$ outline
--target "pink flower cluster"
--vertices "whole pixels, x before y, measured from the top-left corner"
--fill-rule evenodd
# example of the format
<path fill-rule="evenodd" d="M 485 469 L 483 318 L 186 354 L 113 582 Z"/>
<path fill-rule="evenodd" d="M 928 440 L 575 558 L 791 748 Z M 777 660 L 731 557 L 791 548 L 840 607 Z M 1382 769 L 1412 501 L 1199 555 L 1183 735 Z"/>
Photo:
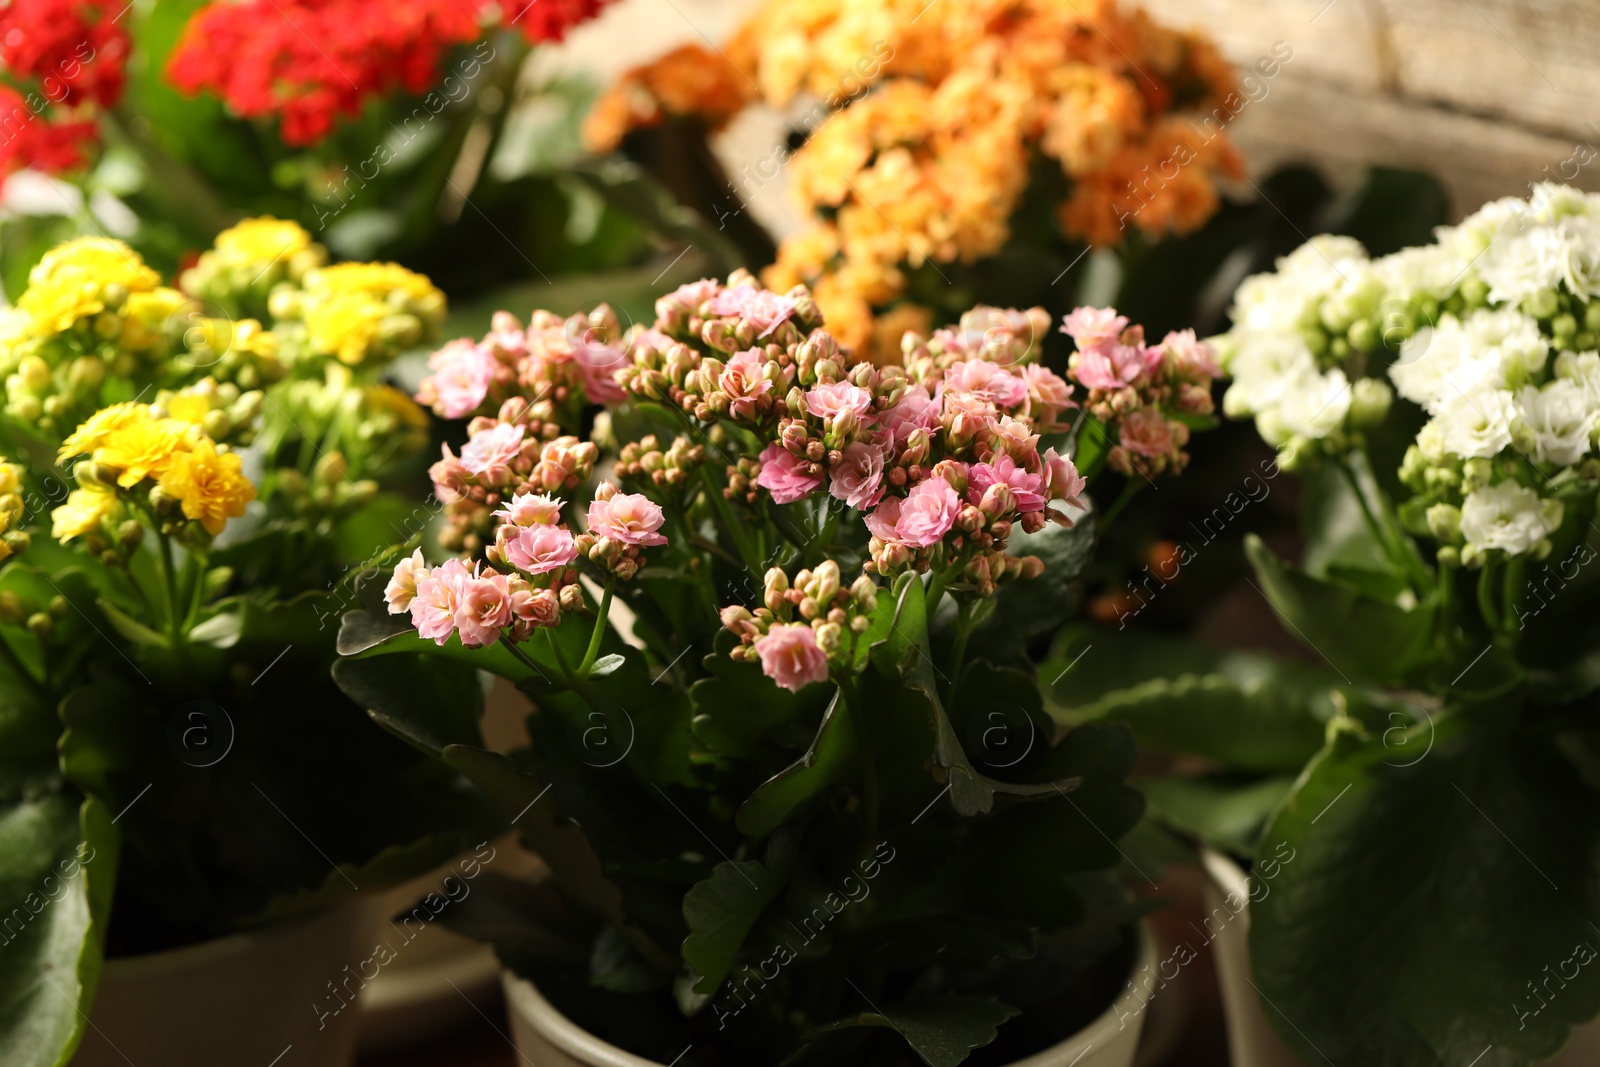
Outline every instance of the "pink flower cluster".
<path fill-rule="evenodd" d="M 456 633 L 467 647 L 491 645 L 504 635 L 514 642 L 525 640 L 537 628 L 559 625 L 563 611 L 579 610 L 584 602 L 576 565 L 581 556 L 626 579 L 640 567 L 643 549 L 668 543 L 659 530 L 665 519 L 660 507 L 643 496 L 623 493 L 603 482 L 586 512 L 586 532 L 576 536 L 561 521 L 562 500 L 547 493 L 516 493 L 491 515 L 496 524 L 486 563 L 452 559 L 436 568 L 427 567 L 419 550 L 396 567 L 384 593 L 391 614 L 410 613 L 419 635 L 443 645 Z"/>
<path fill-rule="evenodd" d="M 465 647 L 480 647 L 494 644 L 505 634 L 511 641 L 523 641 L 537 628 L 559 625 L 564 602 L 574 600 L 556 588 L 535 586 L 519 573 L 502 573 L 484 565 L 453 558 L 435 568 L 426 567 L 419 549 L 397 566 L 384 592 L 391 614 L 409 613 L 419 636 L 443 646 L 456 633 Z M 581 593 L 569 606 L 581 605 Z M 567 587 L 578 593 L 577 585 Z"/>
<path fill-rule="evenodd" d="M 1061 328 L 1077 345 L 1069 364 L 1069 376 L 1089 391 L 1083 407 L 1117 443 L 1109 455 L 1109 465 L 1127 475 L 1137 470 L 1147 476 L 1182 470 L 1189 458 L 1184 450 L 1190 436 L 1189 421 L 1208 418 L 1213 415 L 1212 383 L 1221 374 L 1213 351 L 1190 330 L 1169 333 L 1158 346 L 1146 345 L 1142 327 L 1132 325 L 1112 309 L 1080 307 L 1067 316 Z"/>
<path fill-rule="evenodd" d="M 844 666 L 852 662 L 854 641 L 868 630 L 871 616 L 877 607 L 878 585 L 864 573 L 849 587 L 842 586 L 839 563 L 828 559 L 813 570 L 801 570 L 792 582 L 781 568 L 768 569 L 764 581 L 763 604 L 753 612 L 741 606 L 725 607 L 720 615 L 724 626 L 740 638 L 740 645 L 732 651 L 733 658 L 759 662 L 765 674 L 779 686 L 796 692 L 811 684 L 828 680 L 832 666 Z"/>
<path fill-rule="evenodd" d="M 668 538 L 659 532 L 665 522 L 665 513 L 661 507 L 644 495 L 623 493 L 612 482 L 603 482 L 597 489 L 586 516 L 587 532 L 577 539 L 577 551 L 605 570 L 625 580 L 632 578 L 643 565 L 643 549 L 667 544 Z"/>
<path fill-rule="evenodd" d="M 604 305 L 588 315 L 576 315 L 563 319 L 545 311 L 536 311 L 526 329 L 510 312 L 496 312 L 486 337 L 475 343 L 464 338 L 450 342 L 429 358 L 430 375 L 423 380 L 415 398 L 443 418 L 465 418 L 498 406 L 513 395 L 524 398 L 529 413 L 525 420 L 536 437 L 548 437 L 577 426 L 585 405 L 615 403 L 625 396 L 615 380 L 616 374 L 628 361 L 621 343 L 621 327 L 610 308 Z"/>
<path fill-rule="evenodd" d="M 436 499 L 446 506 L 449 524 L 440 541 L 453 551 L 476 551 L 491 535 L 493 509 L 517 495 L 576 491 L 589 480 L 599 455 L 598 446 L 569 435 L 546 440 L 530 434 L 522 420 L 528 411 L 521 397 L 514 397 L 504 403 L 497 419 L 481 415 L 468 423 L 470 437 L 456 456 L 447 444 L 442 447 L 442 458 L 429 468 Z"/>

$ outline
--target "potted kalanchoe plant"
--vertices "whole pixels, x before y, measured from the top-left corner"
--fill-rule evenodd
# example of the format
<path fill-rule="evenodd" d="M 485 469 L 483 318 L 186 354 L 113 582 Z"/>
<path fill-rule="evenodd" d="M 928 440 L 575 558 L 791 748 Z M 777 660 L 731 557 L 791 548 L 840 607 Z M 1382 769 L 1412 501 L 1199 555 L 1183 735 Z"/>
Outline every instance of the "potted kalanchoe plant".
<path fill-rule="evenodd" d="M 1139 905 L 1121 887 L 1117 841 L 1141 816 L 1141 798 L 1123 783 L 1134 756 L 1125 727 L 1091 724 L 1058 736 L 1045 719 L 1029 649 L 1073 610 L 1072 583 L 1111 516 L 1090 509 L 1089 482 L 1156 479 L 1183 468 L 1189 428 L 1207 425 L 1215 364 L 1190 333 L 1151 345 L 1115 311 L 1080 308 L 1065 324 L 1078 343 L 1065 379 L 1041 363 L 1049 322 L 1044 312 L 974 308 L 957 326 L 903 338 L 903 365 L 879 366 L 836 343 L 804 287 L 776 294 L 739 271 L 726 282 L 696 282 L 659 299 L 655 323 L 624 329 L 608 307 L 566 319 L 538 311 L 527 326 L 503 313 L 482 342 L 455 341 L 436 354 L 419 396 L 444 417 L 470 417 L 467 441 L 433 466 L 444 560 L 418 551 L 395 567 L 383 596 L 345 617 L 335 677 L 377 720 L 482 785 L 551 869 L 548 881 L 527 885 L 487 875 L 457 925 L 497 943 L 524 1056 L 579 1063 L 1058 1063 L 1130 1064 L 1152 964 L 1140 956 Z M 533 699 L 528 746 L 505 755 L 486 750 L 473 717 L 440 705 L 439 667 L 462 662 L 510 680 Z"/>
<path fill-rule="evenodd" d="M 1220 914 L 1223 927 L 1249 903 L 1250 962 L 1266 1015 L 1301 1060 L 1421 1067 L 1455 1062 L 1517 1067 L 1555 1055 L 1573 1035 L 1561 1063 L 1593 1063 L 1597 1038 L 1589 1021 L 1599 1008 L 1596 851 L 1600 822 L 1593 603 L 1600 412 L 1600 198 L 1546 183 L 1525 199 L 1496 200 L 1425 245 L 1373 260 L 1352 240 L 1319 236 L 1238 291 L 1232 331 L 1218 342 L 1232 380 L 1224 402 L 1229 415 L 1252 418 L 1284 468 L 1306 479 L 1304 563 L 1291 566 L 1254 541 L 1247 545 L 1258 588 L 1316 663 L 1292 665 L 1254 654 L 1201 652 L 1133 634 L 1064 633 L 1056 655 L 1071 658 L 1087 640 L 1122 652 L 1138 669 L 1051 694 L 1066 721 L 1129 721 L 1145 744 L 1207 759 L 1206 773 L 1148 783 L 1156 816 L 1255 866 L 1249 887 Z"/>
<path fill-rule="evenodd" d="M 227 231 L 173 289 L 118 240 L 82 237 L 51 250 L 34 269 L 16 307 L 1 311 L 0 512 L 0 731 L 0 1061 L 31 1067 L 118 1062 L 217 1063 L 258 1042 L 268 1058 L 293 1041 L 303 1062 L 347 1063 L 355 1012 L 320 1021 L 311 1009 L 372 946 L 360 904 L 334 907 L 432 867 L 463 847 L 488 811 L 455 777 L 374 727 L 327 677 L 337 626 L 356 569 L 427 521 L 404 496 L 379 487 L 427 444 L 427 414 L 382 378 L 389 358 L 438 331 L 445 300 L 426 278 L 387 264 L 329 264 L 298 225 L 258 218 Z M 467 683 L 441 700 L 470 709 L 477 696 Z"/>

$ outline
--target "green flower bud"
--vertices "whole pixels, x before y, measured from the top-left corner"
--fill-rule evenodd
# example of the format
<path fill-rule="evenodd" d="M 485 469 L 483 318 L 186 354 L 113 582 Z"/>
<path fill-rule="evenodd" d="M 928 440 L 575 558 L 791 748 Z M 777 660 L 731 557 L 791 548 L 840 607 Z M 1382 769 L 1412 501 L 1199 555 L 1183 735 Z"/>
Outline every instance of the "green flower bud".
<path fill-rule="evenodd" d="M 1460 526 L 1461 520 L 1461 510 L 1454 505 L 1439 503 L 1427 508 L 1426 521 L 1430 534 L 1437 540 L 1448 545 L 1460 544 L 1462 538 Z"/>
<path fill-rule="evenodd" d="M 1375 378 L 1360 378 L 1352 385 L 1352 396 L 1349 417 L 1352 426 L 1359 429 L 1370 428 L 1383 422 L 1389 411 L 1393 401 L 1393 391 L 1386 381 Z"/>

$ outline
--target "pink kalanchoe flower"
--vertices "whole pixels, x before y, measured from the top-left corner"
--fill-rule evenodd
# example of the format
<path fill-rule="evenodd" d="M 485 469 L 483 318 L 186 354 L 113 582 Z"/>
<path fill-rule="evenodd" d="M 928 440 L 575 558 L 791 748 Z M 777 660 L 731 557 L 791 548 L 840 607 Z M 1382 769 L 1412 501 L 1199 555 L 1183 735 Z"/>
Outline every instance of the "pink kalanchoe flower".
<path fill-rule="evenodd" d="M 561 614 L 558 593 L 548 588 L 533 588 L 524 581 L 513 579 L 511 583 L 511 605 L 514 618 L 535 627 L 553 626 L 559 623 Z"/>
<path fill-rule="evenodd" d="M 516 316 L 507 311 L 502 310 L 494 313 L 491 319 L 491 328 L 484 338 L 483 343 L 484 347 L 492 352 L 497 352 L 514 359 L 524 356 L 528 350 L 528 336 L 521 323 Z"/>
<path fill-rule="evenodd" d="M 884 450 L 879 446 L 858 441 L 842 449 L 840 461 L 831 471 L 829 491 L 831 495 L 858 510 L 865 511 L 876 506 L 884 494 Z"/>
<path fill-rule="evenodd" d="M 462 580 L 459 587 L 455 623 L 464 647 L 481 647 L 495 644 L 501 636 L 500 631 L 513 621 L 511 592 L 507 575 L 490 570 Z"/>
<path fill-rule="evenodd" d="M 675 305 L 688 314 L 697 313 L 700 307 L 708 300 L 717 295 L 722 286 L 716 279 L 702 279 L 698 281 L 684 284 L 657 301 L 658 317 L 663 318 L 670 317 L 659 309 L 662 304 Z"/>
<path fill-rule="evenodd" d="M 891 437 L 891 442 L 894 448 L 903 447 L 913 430 L 921 429 L 933 434 L 940 426 L 940 402 L 934 399 L 926 388 L 919 384 L 913 384 L 905 390 L 896 404 L 878 414 L 878 426 Z"/>
<path fill-rule="evenodd" d="M 819 645 L 811 627 L 802 623 L 775 624 L 767 634 L 756 640 L 753 646 L 761 661 L 763 672 L 781 687 L 796 693 L 809 684 L 827 681 L 829 673 L 827 657 Z"/>
<path fill-rule="evenodd" d="M 1072 398 L 1073 386 L 1051 370 L 1038 364 L 1028 364 L 1021 369 L 1022 379 L 1026 389 L 1028 402 L 1027 413 L 1040 427 L 1054 427 L 1061 413 L 1079 406 Z"/>
<path fill-rule="evenodd" d="M 940 477 L 931 477 L 915 486 L 905 498 L 889 496 L 864 518 L 869 531 L 884 542 L 920 548 L 936 544 L 950 531 L 961 508 L 961 499 L 949 482 Z"/>
<path fill-rule="evenodd" d="M 445 645 L 456 629 L 456 621 L 463 585 L 474 577 L 474 573 L 463 560 L 453 558 L 428 572 L 427 577 L 418 580 L 416 594 L 410 605 L 411 618 L 420 637 Z"/>
<path fill-rule="evenodd" d="M 1032 457 L 1036 452 L 1040 437 L 1031 423 L 1002 414 L 992 425 L 994 446 L 1015 458 L 1021 458 L 1031 463 Z"/>
<path fill-rule="evenodd" d="M 953 363 L 945 373 L 941 384 L 943 389 L 973 394 L 984 398 L 1001 407 L 1016 408 L 1023 404 L 1028 395 L 1027 383 L 1008 370 L 991 362 L 978 360 Z"/>
<path fill-rule="evenodd" d="M 435 495 L 441 503 L 450 504 L 462 499 L 471 479 L 458 457 L 451 453 L 448 444 L 441 445 L 442 458 L 429 467 L 429 475 L 434 486 Z"/>
<path fill-rule="evenodd" d="M 498 371 L 498 365 L 492 353 L 466 339 L 458 339 L 447 344 L 430 356 L 429 365 L 434 373 L 422 380 L 415 398 L 418 402 L 429 407 L 438 415 L 445 418 L 463 418 L 475 412 L 485 400 Z"/>
<path fill-rule="evenodd" d="M 759 329 L 758 337 L 766 338 L 794 314 L 797 306 L 793 299 L 767 290 L 747 285 L 720 290 L 711 300 L 709 310 L 713 316 L 738 316 Z"/>
<path fill-rule="evenodd" d="M 1107 343 L 1092 347 L 1079 349 L 1070 359 L 1070 372 L 1074 378 L 1091 389 L 1116 390 L 1135 383 L 1158 369 L 1163 358 L 1161 349 L 1148 347 L 1140 341 L 1131 344 Z"/>
<path fill-rule="evenodd" d="M 815 466 L 791 454 L 778 443 L 768 444 L 759 457 L 761 468 L 756 481 L 758 485 L 768 490 L 776 503 L 787 504 L 809 495 L 821 485 L 822 476 Z"/>
<path fill-rule="evenodd" d="M 1130 321 L 1111 308 L 1099 308 L 1084 306 L 1075 309 L 1063 319 L 1060 331 L 1072 337 L 1080 349 L 1097 347 L 1117 340 Z"/>
<path fill-rule="evenodd" d="M 535 525 L 524 527 L 501 526 L 500 550 L 505 560 L 520 571 L 529 574 L 542 574 L 568 566 L 576 560 L 578 552 L 573 535 L 566 528 L 552 525 Z"/>
<path fill-rule="evenodd" d="M 1160 346 L 1178 377 L 1186 379 L 1215 379 L 1222 375 L 1213 347 L 1198 339 L 1193 328 L 1167 333 Z"/>
<path fill-rule="evenodd" d="M 563 500 L 548 494 L 516 493 L 506 506 L 493 512 L 493 516 L 515 526 L 543 526 L 557 524 L 560 520 L 560 511 L 563 505 Z"/>
<path fill-rule="evenodd" d="M 755 418 L 758 398 L 770 393 L 774 383 L 763 376 L 767 360 L 760 349 L 750 349 L 736 354 L 727 361 L 717 383 L 718 390 L 730 397 L 729 412 L 733 418 L 749 420 Z"/>
<path fill-rule="evenodd" d="M 599 492 L 587 511 L 587 527 L 590 533 L 628 545 L 655 546 L 667 543 L 667 538 L 657 532 L 664 523 L 664 513 L 660 507 L 643 495 L 619 493 L 608 482 L 602 489 L 610 488 L 612 492 L 602 497 Z"/>
<path fill-rule="evenodd" d="M 1018 512 L 1032 512 L 1042 510 L 1046 505 L 1044 473 L 1035 474 L 1016 464 L 1009 454 L 1000 452 L 988 463 L 977 463 L 970 468 L 967 499 L 977 505 L 990 485 L 1005 484 L 1012 490 Z"/>
<path fill-rule="evenodd" d="M 575 345 L 578 368 L 587 399 L 593 404 L 612 404 L 621 402 L 627 394 L 616 382 L 616 372 L 628 365 L 627 355 L 621 347 L 594 340 L 594 331 L 590 331 Z"/>
<path fill-rule="evenodd" d="M 510 472 L 511 463 L 519 456 L 526 430 L 521 424 L 497 423 L 492 427 L 474 434 L 461 451 L 460 463 L 463 469 L 470 474 L 484 477 L 491 481 L 502 481 Z"/>
<path fill-rule="evenodd" d="M 1073 461 L 1069 458 L 1060 456 L 1053 447 L 1040 454 L 1044 483 L 1044 492 L 1053 500 L 1059 500 L 1079 510 L 1087 510 L 1089 505 L 1082 495 L 1087 486 L 1087 479 L 1080 475 Z"/>
<path fill-rule="evenodd" d="M 390 614 L 402 614 L 408 611 L 417 594 L 418 582 L 427 578 L 429 572 L 420 549 L 416 549 L 411 556 L 401 560 L 397 565 L 385 589 L 385 598 Z"/>
<path fill-rule="evenodd" d="M 807 409 L 812 415 L 827 420 L 835 418 L 844 411 L 852 411 L 864 424 L 872 410 L 872 393 L 847 381 L 816 385 L 806 393 Z"/>
<path fill-rule="evenodd" d="M 1118 425 L 1119 445 L 1129 451 L 1148 458 L 1166 456 L 1175 450 L 1172 426 L 1157 407 L 1144 407 L 1124 414 Z"/>

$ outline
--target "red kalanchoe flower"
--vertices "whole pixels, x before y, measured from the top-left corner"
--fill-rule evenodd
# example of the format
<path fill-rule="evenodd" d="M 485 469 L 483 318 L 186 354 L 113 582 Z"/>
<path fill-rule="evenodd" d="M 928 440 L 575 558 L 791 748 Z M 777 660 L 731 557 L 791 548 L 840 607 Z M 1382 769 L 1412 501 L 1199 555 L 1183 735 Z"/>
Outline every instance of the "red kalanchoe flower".
<path fill-rule="evenodd" d="M 31 168 L 54 174 L 76 170 L 84 164 L 88 148 L 98 141 L 98 129 L 93 121 L 73 120 L 48 121 L 29 106 L 29 100 L 0 84 L 0 178 L 18 169 Z"/>
<path fill-rule="evenodd" d="M 485 0 L 243 0 L 237 3 L 213 3 L 199 12 L 189 24 L 167 70 L 172 81 L 185 92 L 215 91 L 238 114 L 245 117 L 278 116 L 286 144 L 311 145 L 329 135 L 338 116 L 357 116 L 369 100 L 401 90 L 420 96 L 440 82 L 440 63 L 447 48 L 475 40 L 500 21 L 521 31 L 531 40 L 558 39 L 569 25 L 593 15 L 606 0 L 535 0 L 519 12 Z"/>
<path fill-rule="evenodd" d="M 125 85 L 125 67 L 130 45 L 130 34 L 116 21 L 124 7 L 99 0 L 13 0 L 0 6 L 0 68 L 13 79 L 32 79 L 46 104 L 73 106 L 89 102 L 109 107 L 119 102 Z"/>

